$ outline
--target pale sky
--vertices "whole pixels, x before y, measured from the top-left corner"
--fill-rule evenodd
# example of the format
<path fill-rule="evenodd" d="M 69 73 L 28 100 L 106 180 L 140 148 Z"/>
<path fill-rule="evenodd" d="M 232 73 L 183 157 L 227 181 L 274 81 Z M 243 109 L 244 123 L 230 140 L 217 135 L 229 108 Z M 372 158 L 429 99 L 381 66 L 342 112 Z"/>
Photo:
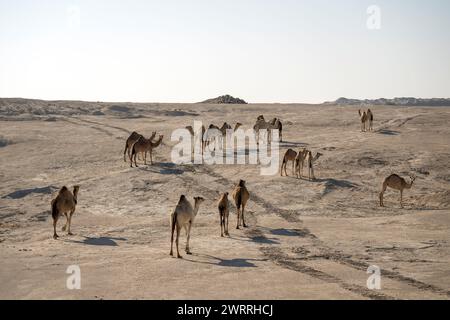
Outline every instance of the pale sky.
<path fill-rule="evenodd" d="M 370 98 L 412 96 L 425 98 L 438 97 L 450 97 L 450 0 L 342 0 L 338 1 L 320 0 L 178 0 L 151 1 L 147 0 L 0 0 L 0 97 L 19 97 L 55 100 L 59 99 L 103 101 L 170 102 L 196 102 L 224 94 L 230 94 L 252 102 L 294 102 L 317 103 L 336 99 L 342 96 L 350 98 Z M 381 11 L 380 30 L 370 30 L 367 26 L 367 7 L 377 5 Z"/>

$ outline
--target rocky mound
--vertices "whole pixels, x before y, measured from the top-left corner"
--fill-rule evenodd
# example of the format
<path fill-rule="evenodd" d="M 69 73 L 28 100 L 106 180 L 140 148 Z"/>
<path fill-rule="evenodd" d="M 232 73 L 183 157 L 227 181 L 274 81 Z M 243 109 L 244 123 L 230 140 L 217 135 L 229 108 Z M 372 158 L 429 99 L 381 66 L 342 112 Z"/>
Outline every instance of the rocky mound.
<path fill-rule="evenodd" d="M 233 97 L 229 95 L 225 95 L 215 98 L 206 100 L 200 103 L 211 104 L 247 104 L 247 102 L 241 99 Z"/>

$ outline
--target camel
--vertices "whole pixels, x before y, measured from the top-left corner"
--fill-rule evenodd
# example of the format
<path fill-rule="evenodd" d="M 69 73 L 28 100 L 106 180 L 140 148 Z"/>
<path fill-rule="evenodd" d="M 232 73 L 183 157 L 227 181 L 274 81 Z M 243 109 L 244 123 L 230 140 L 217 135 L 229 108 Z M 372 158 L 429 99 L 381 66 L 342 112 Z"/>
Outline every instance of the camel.
<path fill-rule="evenodd" d="M 131 154 L 130 159 L 130 166 L 133 167 L 133 156 L 134 158 L 135 166 L 138 167 L 136 160 L 136 155 L 141 152 L 144 153 L 144 164 L 146 165 L 146 158 L 147 150 L 150 154 L 151 164 L 153 165 L 152 155 L 153 153 L 153 149 L 157 147 L 161 144 L 164 135 L 160 135 L 158 140 L 156 142 L 152 142 L 150 139 L 146 139 L 142 137 L 133 145 Z"/>
<path fill-rule="evenodd" d="M 201 149 L 202 155 L 204 152 L 205 143 L 203 139 L 206 130 L 203 124 L 201 130 Z M 186 126 L 185 129 L 187 129 L 189 132 L 191 136 L 191 137 L 195 139 L 195 134 L 194 130 L 192 126 Z M 193 141 L 191 150 L 193 154 L 195 150 L 195 141 Z"/>
<path fill-rule="evenodd" d="M 228 228 L 229 220 L 229 207 L 228 192 L 227 192 L 223 194 L 219 200 L 218 205 L 219 212 L 220 216 L 221 236 L 222 237 L 224 237 L 224 232 L 226 236 L 229 236 Z"/>
<path fill-rule="evenodd" d="M 256 136 L 256 141 L 258 145 L 259 143 L 259 135 L 261 130 L 267 130 L 267 143 L 269 143 L 271 139 L 271 130 L 274 129 L 278 129 L 274 127 L 276 126 L 270 124 L 270 122 L 266 122 L 263 117 L 264 116 L 260 116 L 255 124 L 253 128 L 255 132 Z"/>
<path fill-rule="evenodd" d="M 300 150 L 299 151 L 295 160 L 295 169 L 297 177 L 298 178 L 302 178 L 303 173 L 303 169 L 306 157 L 308 150 L 305 148 L 304 148 Z"/>
<path fill-rule="evenodd" d="M 51 201 L 51 209 L 53 221 L 53 225 L 54 233 L 53 237 L 55 240 L 59 237 L 56 232 L 56 226 L 59 218 L 63 213 L 66 217 L 66 224 L 63 226 L 62 231 L 68 230 L 68 235 L 72 235 L 71 230 L 71 224 L 72 216 L 75 211 L 77 203 L 77 198 L 79 190 L 79 186 L 73 186 L 73 192 L 70 192 L 66 186 L 63 186 L 60 190 L 56 198 Z"/>
<path fill-rule="evenodd" d="M 400 205 L 402 209 L 403 207 L 402 199 L 403 195 L 403 190 L 406 189 L 411 189 L 412 186 L 416 178 L 415 176 L 410 176 L 410 183 L 407 183 L 405 179 L 396 174 L 392 174 L 384 180 L 382 187 L 382 189 L 379 195 L 380 205 L 382 207 L 384 207 L 384 204 L 383 197 L 387 187 L 400 191 Z"/>
<path fill-rule="evenodd" d="M 374 117 L 372 112 L 371 109 L 368 109 L 367 114 L 367 120 L 369 123 L 369 131 L 373 131 L 373 123 Z"/>
<path fill-rule="evenodd" d="M 361 112 L 361 110 L 358 110 L 359 116 L 360 116 L 361 126 L 361 132 L 366 132 L 366 123 L 368 118 L 367 117 L 367 113 L 365 111 Z"/>
<path fill-rule="evenodd" d="M 308 167 L 308 176 L 309 180 L 313 180 L 317 179 L 315 178 L 313 166 L 315 161 L 319 159 L 323 154 L 318 152 L 313 158 L 313 156 L 311 151 L 307 151 L 307 152 L 305 160 Z"/>
<path fill-rule="evenodd" d="M 193 208 L 191 204 L 183 194 L 181 196 L 177 205 L 171 216 L 171 244 L 170 255 L 173 256 L 173 247 L 174 233 L 176 228 L 176 240 L 177 258 L 182 258 L 179 252 L 179 238 L 181 229 L 184 228 L 186 232 L 187 237 L 186 248 L 186 254 L 190 255 L 192 254 L 189 247 L 190 235 L 191 229 L 195 218 L 198 212 L 200 205 L 205 199 L 201 197 L 195 197 L 194 199 L 195 203 Z"/>
<path fill-rule="evenodd" d="M 242 224 L 244 228 L 247 228 L 247 224 L 246 226 L 245 221 L 244 213 L 245 207 L 249 199 L 250 195 L 246 187 L 245 182 L 244 180 L 240 180 L 238 184 L 235 187 L 232 193 L 232 197 L 234 200 L 237 210 L 237 225 L 236 229 L 240 229 L 241 221 L 242 219 Z"/>
<path fill-rule="evenodd" d="M 274 128 L 272 129 L 277 129 L 279 132 L 279 141 L 282 142 L 282 132 L 283 128 L 282 123 L 279 118 L 275 118 L 270 121 L 270 125 Z"/>
<path fill-rule="evenodd" d="M 132 133 L 129 137 L 126 142 L 124 153 L 124 162 L 126 162 L 126 154 L 128 150 L 128 157 L 130 157 L 130 153 L 133 145 L 135 143 L 139 140 L 140 137 L 144 137 L 142 135 L 136 132 L 132 132 Z M 152 134 L 150 138 L 150 140 L 153 140 L 156 135 L 156 132 L 152 132 Z"/>
<path fill-rule="evenodd" d="M 292 161 L 292 172 L 293 176 L 295 174 L 294 171 L 295 162 L 297 157 L 297 152 L 291 149 L 288 149 L 285 154 L 283 158 L 282 166 L 281 167 L 281 176 L 283 176 L 283 169 L 286 176 L 288 176 L 286 169 L 288 161 Z"/>
<path fill-rule="evenodd" d="M 214 139 L 218 139 L 219 145 L 223 145 L 223 139 L 226 135 L 228 130 L 232 129 L 232 127 L 227 123 L 225 121 L 221 128 L 213 124 L 210 125 L 203 136 L 204 140 L 205 146 L 209 145 Z"/>
<path fill-rule="evenodd" d="M 233 132 L 236 132 L 242 125 L 242 123 L 238 122 L 237 122 L 234 128 Z"/>

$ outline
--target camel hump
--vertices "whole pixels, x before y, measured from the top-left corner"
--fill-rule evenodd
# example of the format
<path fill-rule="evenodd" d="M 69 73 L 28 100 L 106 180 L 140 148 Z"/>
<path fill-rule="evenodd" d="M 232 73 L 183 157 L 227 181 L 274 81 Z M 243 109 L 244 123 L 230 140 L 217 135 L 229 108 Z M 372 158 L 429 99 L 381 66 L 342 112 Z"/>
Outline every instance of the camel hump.
<path fill-rule="evenodd" d="M 180 197 L 180 201 L 186 200 L 186 199 L 185 195 L 181 195 Z"/>
<path fill-rule="evenodd" d="M 68 188 L 65 186 L 63 186 L 60 190 L 59 192 L 62 193 L 68 191 Z"/>

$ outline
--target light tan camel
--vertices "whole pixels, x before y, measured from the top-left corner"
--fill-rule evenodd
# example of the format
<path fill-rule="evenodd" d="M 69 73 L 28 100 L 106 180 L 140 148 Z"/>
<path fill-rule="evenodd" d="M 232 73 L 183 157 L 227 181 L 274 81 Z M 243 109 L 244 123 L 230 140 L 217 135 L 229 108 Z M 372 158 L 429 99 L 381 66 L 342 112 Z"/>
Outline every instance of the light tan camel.
<path fill-rule="evenodd" d="M 318 152 L 313 158 L 313 156 L 311 151 L 307 151 L 306 158 L 306 160 L 305 160 L 308 167 L 308 176 L 309 180 L 315 180 L 316 178 L 314 174 L 314 170 L 313 165 L 314 167 L 314 162 L 318 160 L 323 154 Z"/>
<path fill-rule="evenodd" d="M 371 109 L 368 109 L 367 114 L 367 120 L 369 124 L 368 125 L 369 128 L 368 129 L 369 131 L 373 131 L 373 123 L 374 117 L 372 112 Z"/>
<path fill-rule="evenodd" d="M 382 189 L 379 195 L 380 205 L 382 207 L 384 207 L 384 204 L 383 197 L 387 187 L 400 191 L 400 205 L 402 209 L 403 207 L 402 199 L 403 195 L 403 190 L 406 189 L 411 189 L 412 186 L 416 178 L 415 176 L 410 176 L 410 183 L 407 183 L 405 179 L 396 174 L 392 174 L 384 180 L 382 187 Z"/>
<path fill-rule="evenodd" d="M 234 128 L 234 132 L 236 132 L 242 125 L 242 123 L 238 122 L 237 122 Z"/>
<path fill-rule="evenodd" d="M 77 197 L 79 190 L 79 186 L 73 186 L 73 193 L 69 191 L 67 187 L 63 186 L 60 190 L 56 198 L 51 201 L 51 209 L 53 221 L 53 225 L 54 233 L 53 237 L 55 240 L 59 237 L 56 232 L 56 226 L 59 218 L 63 213 L 66 217 L 66 223 L 62 229 L 63 232 L 67 229 L 69 235 L 72 235 L 71 230 L 71 224 L 72 216 L 75 211 L 77 203 Z"/>
<path fill-rule="evenodd" d="M 300 150 L 299 151 L 295 160 L 295 169 L 297 177 L 298 178 L 302 178 L 303 174 L 303 169 L 305 162 L 306 156 L 308 152 L 309 151 L 305 148 L 304 148 Z"/>
<path fill-rule="evenodd" d="M 358 110 L 359 116 L 360 116 L 361 126 L 361 132 L 366 132 L 366 123 L 368 118 L 367 117 L 367 113 L 364 111 Z"/>
<path fill-rule="evenodd" d="M 292 161 L 292 173 L 294 176 L 295 172 L 294 167 L 297 156 L 297 152 L 291 149 L 288 149 L 285 154 L 283 158 L 281 169 L 281 176 L 283 176 L 283 169 L 286 176 L 288 176 L 286 169 L 288 161 Z"/>
<path fill-rule="evenodd" d="M 220 218 L 221 233 L 221 237 L 225 236 L 223 235 L 229 236 L 228 226 L 229 224 L 229 207 L 228 192 L 225 192 L 220 198 L 218 202 L 218 207 Z"/>
<path fill-rule="evenodd" d="M 134 158 L 134 162 L 136 167 L 138 167 L 136 160 L 136 157 L 137 153 L 144 153 L 144 164 L 146 165 L 146 158 L 147 150 L 150 154 L 151 164 L 153 164 L 152 156 L 153 152 L 153 148 L 154 149 L 160 145 L 163 139 L 163 135 L 160 135 L 158 140 L 156 142 L 152 142 L 150 139 L 146 139 L 142 137 L 133 145 L 131 154 L 130 159 L 130 166 L 133 167 L 132 162 L 133 164 L 133 156 Z"/>
<path fill-rule="evenodd" d="M 142 135 L 136 132 L 133 132 L 129 137 L 126 142 L 124 153 L 124 162 L 126 162 L 126 154 L 128 150 L 128 157 L 130 157 L 131 149 L 134 143 L 135 143 L 140 139 L 138 138 L 143 137 Z M 152 134 L 150 138 L 150 140 L 153 140 L 156 135 L 156 132 L 152 132 Z"/>
<path fill-rule="evenodd" d="M 234 189 L 232 193 L 232 197 L 235 203 L 237 210 L 237 225 L 236 229 L 240 229 L 241 224 L 241 220 L 242 220 L 242 224 L 244 228 L 248 228 L 245 222 L 245 217 L 244 215 L 245 207 L 250 197 L 250 195 L 247 189 L 245 184 L 246 184 L 244 180 L 240 180 L 238 184 L 234 187 Z"/>
<path fill-rule="evenodd" d="M 174 233 L 176 228 L 176 240 L 177 258 L 182 258 L 179 252 L 179 238 L 181 229 L 184 228 L 186 232 L 187 237 L 186 248 L 186 252 L 188 255 L 192 254 L 189 247 L 190 235 L 191 229 L 199 209 L 200 205 L 205 199 L 201 197 L 195 197 L 194 199 L 195 203 L 193 208 L 191 204 L 183 194 L 179 200 L 177 205 L 171 216 L 171 244 L 170 255 L 173 256 L 173 247 Z"/>

